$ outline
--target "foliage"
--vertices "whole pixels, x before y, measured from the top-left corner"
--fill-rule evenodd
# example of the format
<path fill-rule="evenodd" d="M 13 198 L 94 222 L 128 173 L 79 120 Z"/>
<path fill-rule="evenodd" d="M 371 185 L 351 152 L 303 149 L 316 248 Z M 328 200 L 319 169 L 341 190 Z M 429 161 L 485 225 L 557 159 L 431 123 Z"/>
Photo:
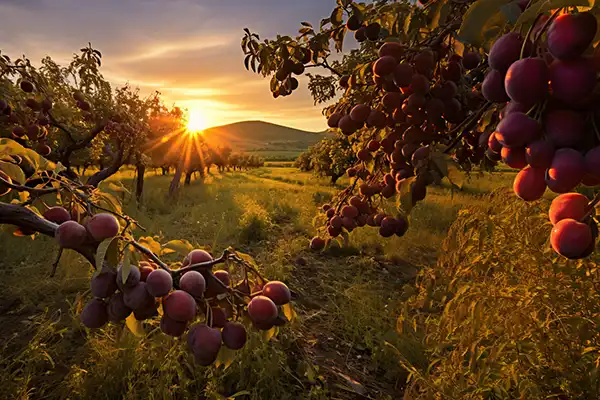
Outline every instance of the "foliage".
<path fill-rule="evenodd" d="M 325 139 L 310 148 L 299 156 L 295 163 L 296 167 L 303 171 L 313 171 L 318 176 L 323 176 L 330 177 L 332 183 L 335 183 L 339 178 L 345 174 L 346 169 L 354 165 L 357 160 L 354 149 L 350 144 L 348 139 L 342 136 L 335 136 L 337 137 Z"/>

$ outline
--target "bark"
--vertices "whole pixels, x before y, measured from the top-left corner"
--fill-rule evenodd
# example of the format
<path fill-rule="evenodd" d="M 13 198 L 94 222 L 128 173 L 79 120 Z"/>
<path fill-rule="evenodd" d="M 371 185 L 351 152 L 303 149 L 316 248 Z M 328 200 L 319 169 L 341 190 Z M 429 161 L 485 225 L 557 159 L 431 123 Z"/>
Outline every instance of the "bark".
<path fill-rule="evenodd" d="M 139 206 L 141 204 L 142 200 L 144 184 L 144 178 L 146 167 L 144 164 L 140 163 L 139 162 L 136 166 L 136 173 L 137 177 L 136 182 L 136 198 Z"/>

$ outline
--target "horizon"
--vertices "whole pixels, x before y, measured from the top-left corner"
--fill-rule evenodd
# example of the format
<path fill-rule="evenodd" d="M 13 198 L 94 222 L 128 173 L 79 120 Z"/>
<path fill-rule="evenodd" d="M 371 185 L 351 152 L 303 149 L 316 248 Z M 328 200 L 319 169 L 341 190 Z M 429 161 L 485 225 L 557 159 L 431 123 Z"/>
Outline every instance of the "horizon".
<path fill-rule="evenodd" d="M 102 52 L 103 62 L 100 71 L 114 88 L 128 83 L 145 94 L 158 90 L 165 103 L 189 110 L 194 130 L 204 130 L 225 125 L 256 120 L 311 132 L 321 132 L 327 129 L 326 120 L 320 112 L 326 104 L 315 105 L 307 87 L 308 78 L 304 75 L 299 77 L 300 88 L 290 97 L 274 99 L 269 90 L 268 79 L 245 69 L 240 42 L 246 27 L 260 35 L 261 39 L 274 37 L 277 33 L 295 35 L 299 27 L 298 20 L 315 23 L 328 16 L 335 0 L 307 0 L 299 4 L 293 1 L 282 5 L 277 0 L 258 0 L 251 3 L 237 0 L 222 4 L 212 0 L 177 0 L 166 2 L 162 0 L 107 0 L 101 4 L 88 0 L 4 0 L 0 6 L 0 34 L 11 39 L 3 48 L 6 54 L 14 58 L 24 55 L 37 66 L 43 57 L 49 56 L 61 65 L 68 63 L 73 53 L 91 41 L 92 46 Z M 22 21 L 28 22 L 27 30 L 22 29 Z M 352 46 L 350 39 L 344 50 Z M 326 73 L 316 69 L 315 73 Z"/>

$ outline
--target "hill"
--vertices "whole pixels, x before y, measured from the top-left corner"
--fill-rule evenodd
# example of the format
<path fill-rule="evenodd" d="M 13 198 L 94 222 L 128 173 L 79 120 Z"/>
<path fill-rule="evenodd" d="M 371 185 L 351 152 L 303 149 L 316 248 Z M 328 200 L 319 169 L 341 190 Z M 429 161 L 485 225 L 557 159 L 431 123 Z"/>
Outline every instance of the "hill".
<path fill-rule="evenodd" d="M 205 130 L 203 135 L 210 145 L 216 146 L 228 144 L 235 151 L 254 152 L 259 153 L 263 158 L 271 160 L 286 160 L 295 159 L 297 155 L 329 135 L 328 131 L 318 132 L 311 132 L 261 121 L 245 121 L 231 124 L 209 128 Z"/>

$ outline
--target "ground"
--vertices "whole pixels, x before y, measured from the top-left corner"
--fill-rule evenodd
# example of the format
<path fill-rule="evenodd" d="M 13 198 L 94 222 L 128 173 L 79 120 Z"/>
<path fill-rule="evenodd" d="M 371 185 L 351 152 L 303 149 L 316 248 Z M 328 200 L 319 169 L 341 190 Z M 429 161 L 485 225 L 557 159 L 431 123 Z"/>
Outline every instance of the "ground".
<path fill-rule="evenodd" d="M 33 241 L 0 233 L 0 280 L 1 398 L 20 399 L 60 399 L 221 398 L 260 399 L 400 399 L 406 374 L 398 363 L 394 347 L 416 358 L 424 356 L 410 344 L 399 342 L 394 334 L 397 315 L 419 270 L 435 262 L 442 241 L 460 209 L 483 201 L 481 196 L 494 187 L 510 185 L 514 173 L 500 173 L 481 179 L 475 176 L 466 183 L 463 191 L 451 191 L 447 185 L 431 188 L 425 201 L 417 206 L 411 218 L 411 228 L 405 237 L 381 240 L 373 228 L 366 227 L 352 232 L 348 248 L 334 248 L 322 253 L 311 253 L 306 246 L 315 232 L 312 222 L 321 204 L 330 200 L 337 189 L 307 173 L 302 173 L 285 163 L 271 163 L 266 167 L 250 171 L 210 175 L 204 182 L 194 181 L 182 190 L 176 202 L 165 198 L 170 177 L 148 174 L 143 206 L 139 211 L 128 195 L 124 195 L 127 212 L 163 242 L 183 238 L 216 254 L 229 246 L 252 255 L 261 266 L 266 276 L 286 282 L 298 294 L 295 304 L 299 319 L 267 342 L 258 332 L 252 335 L 250 345 L 240 352 L 228 368 L 210 369 L 195 367 L 178 340 L 153 331 L 144 339 L 137 339 L 120 327 L 111 326 L 96 332 L 85 331 L 76 315 L 89 286 L 90 268 L 78 255 L 66 252 L 55 277 L 48 277 L 57 251 L 52 238 L 38 237 Z M 132 188 L 132 172 L 126 171 L 114 177 Z M 391 202 L 387 206 L 390 212 L 395 205 Z"/>

